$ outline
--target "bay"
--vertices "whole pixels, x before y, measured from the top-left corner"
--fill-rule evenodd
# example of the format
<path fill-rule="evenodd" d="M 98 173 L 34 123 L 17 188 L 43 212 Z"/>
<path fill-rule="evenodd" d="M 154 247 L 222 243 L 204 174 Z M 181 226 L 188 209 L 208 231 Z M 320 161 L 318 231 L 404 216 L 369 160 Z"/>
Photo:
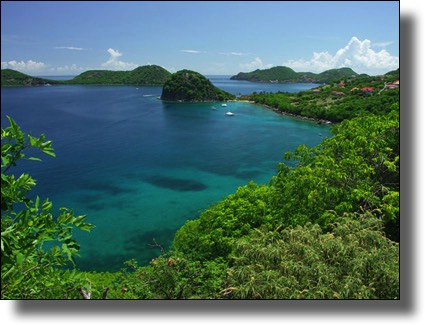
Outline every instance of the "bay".
<path fill-rule="evenodd" d="M 220 103 L 167 103 L 157 99 L 163 91 L 160 87 L 110 86 L 53 86 L 49 87 L 10 87 L 1 89 L 2 127 L 7 125 L 6 114 L 14 118 L 24 131 L 37 136 L 42 133 L 52 141 L 57 157 L 42 156 L 42 162 L 21 161 L 15 169 L 16 174 L 27 170 L 38 182 L 33 194 L 52 199 L 55 209 L 63 206 L 73 209 L 77 215 L 87 215 L 87 221 L 97 225 L 91 233 L 75 232 L 75 237 L 81 245 L 80 257 L 77 261 L 80 270 L 113 271 L 123 268 L 123 262 L 134 258 L 144 265 L 161 253 L 158 247 L 154 247 L 155 242 L 168 249 L 176 230 L 187 221 L 198 217 L 203 210 L 252 180 L 257 183 L 267 183 L 276 172 L 276 167 L 286 151 L 293 150 L 300 144 L 315 145 L 330 134 L 329 127 L 280 115 L 263 107 L 241 102 L 229 102 L 227 107 L 221 107 Z M 213 83 L 234 94 L 251 92 L 253 85 L 223 77 L 210 78 Z M 304 84 L 287 86 L 295 89 L 312 87 Z M 235 117 L 224 116 L 226 111 L 234 111 Z"/>

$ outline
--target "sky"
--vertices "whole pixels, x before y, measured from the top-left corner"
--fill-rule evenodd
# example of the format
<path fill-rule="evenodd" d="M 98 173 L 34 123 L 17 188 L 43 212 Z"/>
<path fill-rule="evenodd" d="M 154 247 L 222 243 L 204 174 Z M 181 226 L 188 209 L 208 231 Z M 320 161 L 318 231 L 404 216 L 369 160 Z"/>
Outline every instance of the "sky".
<path fill-rule="evenodd" d="M 40 76 L 57 75 L 76 75 L 87 70 L 97 69 L 118 70 L 131 70 L 139 66 L 153 64 L 160 65 L 172 73 L 186 68 L 207 75 L 229 75 L 277 66 L 288 66 L 298 72 L 321 72 L 332 68 L 351 67 L 355 72 L 377 75 L 399 68 L 399 1 L 201 1 L 197 2 L 163 1 L 82 1 L 78 2 L 56 1 L 1 1 L 1 69 L 10 68 L 32 75 Z"/>

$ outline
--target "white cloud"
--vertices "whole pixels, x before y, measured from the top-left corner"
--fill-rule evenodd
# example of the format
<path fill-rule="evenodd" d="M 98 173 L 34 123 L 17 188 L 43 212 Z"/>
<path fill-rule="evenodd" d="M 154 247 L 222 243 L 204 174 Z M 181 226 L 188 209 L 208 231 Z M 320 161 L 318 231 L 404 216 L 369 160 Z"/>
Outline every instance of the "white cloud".
<path fill-rule="evenodd" d="M 109 60 L 101 64 L 102 67 L 107 69 L 114 70 L 132 70 L 138 67 L 138 65 L 134 63 L 126 62 L 118 60 L 118 58 L 122 56 L 123 54 L 118 51 L 111 48 L 110 48 L 106 51 L 108 52 L 110 56 Z"/>
<path fill-rule="evenodd" d="M 237 56 L 244 56 L 249 54 L 250 53 L 236 52 L 219 52 L 220 56 L 221 55 L 231 56 L 229 55 Z"/>
<path fill-rule="evenodd" d="M 65 49 L 69 50 L 82 51 L 86 49 L 80 47 L 66 46 L 57 46 L 59 47 L 55 47 L 55 49 Z"/>
<path fill-rule="evenodd" d="M 46 64 L 42 62 L 37 62 L 32 60 L 24 61 L 20 61 L 10 60 L 12 61 L 7 61 L 1 62 L 1 69 L 11 69 L 19 71 L 25 73 L 35 73 L 40 72 L 46 70 L 49 66 Z"/>
<path fill-rule="evenodd" d="M 248 71 L 250 71 L 258 69 L 267 69 L 273 67 L 273 64 L 264 64 L 260 58 L 258 57 L 257 56 L 254 60 L 249 63 L 244 64 L 240 64 L 240 68 L 243 70 Z"/>
<path fill-rule="evenodd" d="M 356 37 L 352 37 L 348 44 L 345 47 L 340 49 L 333 55 L 328 52 L 314 52 L 313 57 L 309 60 L 300 59 L 298 60 L 290 60 L 282 64 L 292 68 L 297 71 L 323 72 L 325 70 L 344 67 L 349 67 L 358 73 L 365 73 L 375 75 L 387 72 L 399 68 L 399 58 L 391 55 L 390 53 L 383 49 L 378 52 L 371 49 L 371 41 L 367 39 L 361 41 Z"/>
<path fill-rule="evenodd" d="M 185 49 L 187 50 L 180 50 L 180 52 L 191 53 L 197 54 L 202 53 L 206 53 L 205 51 L 201 51 L 197 50 Z"/>
<path fill-rule="evenodd" d="M 70 64 L 72 65 L 67 65 L 51 69 L 54 71 L 62 74 L 66 74 L 71 73 L 71 74 L 76 73 L 80 73 L 90 69 L 79 67 L 75 64 Z"/>

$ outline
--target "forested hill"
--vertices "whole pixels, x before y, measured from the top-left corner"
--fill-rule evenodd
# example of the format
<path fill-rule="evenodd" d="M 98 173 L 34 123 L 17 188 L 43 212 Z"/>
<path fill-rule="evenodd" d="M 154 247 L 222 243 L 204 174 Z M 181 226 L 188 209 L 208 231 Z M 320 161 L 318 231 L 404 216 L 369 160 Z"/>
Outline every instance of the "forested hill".
<path fill-rule="evenodd" d="M 277 83 L 296 82 L 303 83 L 307 82 L 318 83 L 329 83 L 343 78 L 354 77 L 359 75 L 350 68 L 331 69 L 318 74 L 310 72 L 296 72 L 291 68 L 283 66 L 278 66 L 263 70 L 258 69 L 254 71 L 245 73 L 241 72 L 236 75 L 231 77 L 232 80 L 244 80 L 256 82 L 279 82 Z"/>
<path fill-rule="evenodd" d="M 121 71 L 99 70 L 90 70 L 82 73 L 71 80 L 64 82 L 67 84 L 124 84 L 147 85 L 162 85 L 172 73 L 157 65 L 145 65 L 147 66 L 142 66 L 130 71 Z"/>
<path fill-rule="evenodd" d="M 14 70 L 8 69 L 1 69 L 1 86 L 29 86 L 42 85 L 65 84 L 76 84 L 109 85 L 113 84 L 124 85 L 163 85 L 171 74 L 165 69 L 156 65 L 145 65 L 130 71 L 91 70 L 86 71 L 70 80 L 63 81 L 46 79 L 30 76 Z"/>
<path fill-rule="evenodd" d="M 224 91 L 216 87 L 204 76 L 196 72 L 189 70 L 182 70 L 173 74 L 166 82 L 163 87 L 161 99 L 171 101 L 196 102 L 217 101 L 221 101 L 235 98 L 235 96 Z"/>
<path fill-rule="evenodd" d="M 42 78 L 35 77 L 10 69 L 1 69 L 1 86 L 41 86 L 54 84 L 58 84 L 61 82 Z"/>
<path fill-rule="evenodd" d="M 392 110 L 394 105 L 398 107 L 399 99 L 399 69 L 389 72 L 382 76 L 375 77 L 362 75 L 352 78 L 343 78 L 336 81 L 325 84 L 313 89 L 297 93 L 255 93 L 245 96 L 241 96 L 241 99 L 252 101 L 259 104 L 263 104 L 283 113 L 300 117 L 336 122 L 370 113 L 381 115 L 387 114 Z"/>

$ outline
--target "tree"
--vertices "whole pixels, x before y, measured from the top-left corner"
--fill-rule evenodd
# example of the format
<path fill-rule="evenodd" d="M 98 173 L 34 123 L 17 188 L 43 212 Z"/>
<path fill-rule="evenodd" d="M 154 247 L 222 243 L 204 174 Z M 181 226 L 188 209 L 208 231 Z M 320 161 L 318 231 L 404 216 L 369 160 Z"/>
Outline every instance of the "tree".
<path fill-rule="evenodd" d="M 319 225 L 308 223 L 303 226 L 288 227 L 284 229 L 281 227 L 273 231 L 255 229 L 249 237 L 238 240 L 234 260 L 234 266 L 227 271 L 226 288 L 222 292 L 223 297 L 239 299 L 399 299 L 399 245 L 385 237 L 382 231 L 382 222 L 369 212 L 364 214 L 351 214 L 336 218 L 335 222 L 328 225 L 329 232 L 323 232 Z"/>
<path fill-rule="evenodd" d="M 85 222 L 85 216 L 74 216 L 73 211 L 62 207 L 58 216 L 52 214 L 53 204 L 48 199 L 42 200 L 37 196 L 34 201 L 29 198 L 29 192 L 36 185 L 36 181 L 28 174 L 24 173 L 18 177 L 9 173 L 19 160 L 25 159 L 37 161 L 41 159 L 34 157 L 26 158 L 25 153 L 30 148 L 38 149 L 47 155 L 54 156 L 52 142 L 45 140 L 45 136 L 35 137 L 25 134 L 11 117 L 7 117 L 11 126 L 1 130 L 1 204 L 1 273 L 2 299 L 68 298 L 75 295 L 75 288 L 72 283 L 80 280 L 76 271 L 65 271 L 64 266 L 75 266 L 75 256 L 78 256 L 79 245 L 72 237 L 72 230 L 76 228 L 87 231 L 95 226 Z"/>
<path fill-rule="evenodd" d="M 286 225 L 301 225 L 309 221 L 325 225 L 332 220 L 332 215 L 328 211 L 332 210 L 340 214 L 347 212 L 361 212 L 365 210 L 375 210 L 379 218 L 385 221 L 387 235 L 398 241 L 399 235 L 398 223 L 399 219 L 399 118 L 397 110 L 385 116 L 377 116 L 373 115 L 360 117 L 345 121 L 333 128 L 334 137 L 325 140 L 319 145 L 313 148 L 309 148 L 304 145 L 298 147 L 295 152 L 286 154 L 285 158 L 297 161 L 296 167 L 292 169 L 282 163 L 279 168 L 278 175 L 273 179 L 276 187 L 275 205 L 280 215 L 280 221 Z"/>

